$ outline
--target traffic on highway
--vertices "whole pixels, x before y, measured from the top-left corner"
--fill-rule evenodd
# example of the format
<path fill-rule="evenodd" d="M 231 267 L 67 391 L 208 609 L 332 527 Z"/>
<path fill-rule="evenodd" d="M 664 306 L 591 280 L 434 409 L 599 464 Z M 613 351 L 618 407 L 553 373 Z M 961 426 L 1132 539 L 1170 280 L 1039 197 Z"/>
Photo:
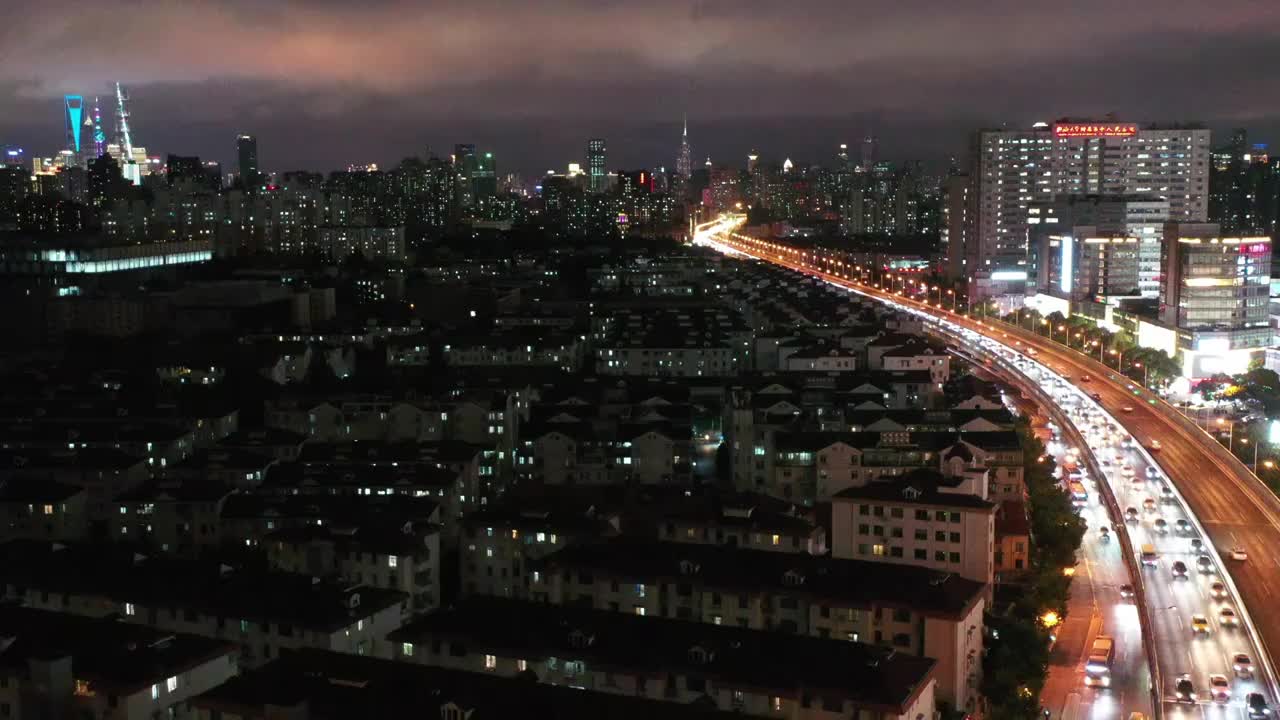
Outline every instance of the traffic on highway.
<path fill-rule="evenodd" d="M 1090 640 L 1082 680 L 1088 694 L 1111 693 L 1117 688 L 1132 688 L 1133 662 L 1118 663 L 1136 626 L 1148 626 L 1159 686 L 1150 688 L 1159 707 L 1155 712 L 1183 718 L 1196 714 L 1257 720 L 1271 717 L 1275 676 L 1233 578 L 1246 578 L 1254 594 L 1252 607 L 1269 611 L 1274 603 L 1258 603 L 1257 588 L 1275 575 L 1275 567 L 1252 574 L 1250 555 L 1269 534 L 1280 530 L 1268 511 L 1272 498 L 1261 497 L 1232 474 L 1233 470 L 1151 407 L 1157 403 L 1120 376 L 1093 377 L 1069 357 L 1072 351 L 1040 353 L 990 326 L 978 331 L 982 324 L 841 275 L 812 267 L 792 249 L 761 249 L 767 243 L 731 235 L 735 224 L 725 220 L 694 239 L 719 251 L 761 259 L 821 278 L 831 284 L 924 317 L 936 333 L 971 348 L 981 348 L 997 361 L 988 369 L 999 374 L 1018 373 L 1043 390 L 1083 442 L 1051 448 L 1067 474 L 1062 481 L 1089 526 L 1082 555 L 1105 558 L 1111 553 L 1129 553 L 1126 563 L 1138 575 L 1114 588 L 1114 610 Z M 1230 502 L 1243 521 L 1229 526 L 1217 511 L 1231 488 L 1198 482 L 1197 475 L 1218 468 L 1242 489 Z M 1093 702 L 1090 717 L 1126 717 L 1142 704 L 1113 701 Z M 1192 513 L 1184 492 L 1192 492 L 1196 507 L 1215 510 L 1208 523 Z M 1172 461 L 1179 482 L 1172 482 L 1161 465 Z M 1140 428 L 1142 440 L 1125 428 Z"/>

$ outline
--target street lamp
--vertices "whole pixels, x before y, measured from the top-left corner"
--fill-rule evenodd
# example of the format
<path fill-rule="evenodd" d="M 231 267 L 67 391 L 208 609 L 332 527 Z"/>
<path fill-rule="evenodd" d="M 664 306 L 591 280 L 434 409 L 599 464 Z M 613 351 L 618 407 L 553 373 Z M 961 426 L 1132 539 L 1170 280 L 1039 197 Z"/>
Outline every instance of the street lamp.
<path fill-rule="evenodd" d="M 1220 427 L 1225 424 L 1228 426 L 1229 434 L 1229 448 L 1233 453 L 1233 438 L 1234 422 L 1225 419 L 1221 417 L 1216 419 L 1216 424 Z"/>
<path fill-rule="evenodd" d="M 1257 475 L 1258 451 L 1259 443 L 1253 443 L 1254 451 L 1253 455 L 1252 470 L 1253 474 Z M 1242 439 L 1242 443 L 1248 445 L 1250 442 L 1248 437 Z"/>
<path fill-rule="evenodd" d="M 1144 387 L 1149 387 L 1148 374 L 1149 366 L 1140 362 L 1136 362 L 1133 364 L 1135 368 L 1141 368 L 1143 371 Z"/>

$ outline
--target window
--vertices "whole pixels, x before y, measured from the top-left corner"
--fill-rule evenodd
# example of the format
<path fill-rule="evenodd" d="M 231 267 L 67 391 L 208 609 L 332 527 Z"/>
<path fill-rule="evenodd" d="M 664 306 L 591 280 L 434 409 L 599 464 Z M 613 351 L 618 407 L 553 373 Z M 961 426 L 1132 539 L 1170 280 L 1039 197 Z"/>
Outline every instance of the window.
<path fill-rule="evenodd" d="M 954 563 L 960 563 L 961 559 L 960 553 L 956 552 L 951 552 L 949 555 L 949 562 Z"/>
<path fill-rule="evenodd" d="M 637 583 L 635 586 L 635 593 L 637 597 L 642 598 L 646 597 L 646 591 L 645 584 L 641 583 Z"/>
<path fill-rule="evenodd" d="M 864 516 L 868 515 L 870 513 L 870 509 L 869 505 L 865 504 L 861 504 L 859 507 L 859 515 Z"/>
<path fill-rule="evenodd" d="M 772 538 L 772 545 L 776 546 L 780 545 L 780 536 L 777 534 L 773 534 L 771 540 Z"/>
<path fill-rule="evenodd" d="M 873 515 L 877 517 L 884 517 L 884 506 L 873 506 L 872 511 L 873 509 Z"/>
<path fill-rule="evenodd" d="M 890 548 L 890 556 L 893 557 L 899 558 L 903 557 L 903 548 L 894 546 Z"/>
<path fill-rule="evenodd" d="M 44 515 L 49 515 L 53 514 L 53 505 L 49 504 L 45 504 L 42 509 Z"/>
<path fill-rule="evenodd" d="M 944 551 L 935 551 L 935 561 L 940 562 L 945 562 L 947 553 Z"/>
<path fill-rule="evenodd" d="M 857 531 L 859 535 L 865 535 L 869 534 L 870 526 L 864 523 L 858 525 L 858 531 Z"/>
<path fill-rule="evenodd" d="M 902 519 L 904 516 L 904 512 L 903 508 L 899 507 L 891 507 L 890 510 L 890 517 L 897 519 Z"/>
<path fill-rule="evenodd" d="M 954 543 L 961 543 L 961 538 L 960 533 L 956 532 L 951 532 L 949 535 L 949 542 Z"/>
<path fill-rule="evenodd" d="M 924 549 L 914 549 L 914 559 L 923 561 L 927 559 L 927 551 Z"/>
<path fill-rule="evenodd" d="M 166 683 L 167 691 L 171 693 L 176 691 L 178 687 L 178 676 L 172 676 L 167 679 Z"/>
<path fill-rule="evenodd" d="M 159 684 L 151 684 L 151 699 L 157 700 L 159 696 Z"/>
<path fill-rule="evenodd" d="M 882 544 L 875 544 L 872 549 L 872 553 L 876 556 L 881 557 L 885 555 L 885 546 Z"/>
<path fill-rule="evenodd" d="M 640 605 L 635 605 L 634 608 L 635 614 L 639 616 L 643 616 L 646 614 L 644 606 Z"/>
<path fill-rule="evenodd" d="M 890 528 L 890 537 L 895 538 L 903 538 L 903 528 L 894 526 Z"/>
<path fill-rule="evenodd" d="M 915 510 L 915 520 L 925 521 L 929 520 L 929 516 L 928 511 L 924 510 Z"/>
<path fill-rule="evenodd" d="M 528 669 L 528 665 L 527 661 L 523 659 L 519 659 L 516 664 L 518 672 L 524 672 Z"/>
<path fill-rule="evenodd" d="M 916 529 L 914 532 L 914 539 L 918 541 L 927 541 L 928 537 L 927 530 L 921 529 Z"/>
<path fill-rule="evenodd" d="M 782 707 L 782 701 L 781 697 L 777 696 L 773 696 L 771 699 L 771 706 L 774 711 L 781 711 Z"/>
<path fill-rule="evenodd" d="M 911 614 L 909 609 L 894 609 L 892 615 L 892 621 L 902 623 L 911 621 Z"/>
<path fill-rule="evenodd" d="M 128 616 L 136 616 L 136 606 L 132 603 L 125 603 L 125 614 Z"/>
<path fill-rule="evenodd" d="M 950 523 L 955 524 L 959 524 L 961 521 L 961 514 L 958 512 L 951 512 L 949 519 Z"/>
<path fill-rule="evenodd" d="M 496 667 L 496 656 L 487 653 L 484 657 L 484 666 L 486 670 L 494 670 Z"/>
<path fill-rule="evenodd" d="M 394 555 L 390 555 L 387 560 L 387 564 L 389 568 L 396 568 L 398 565 L 398 557 Z"/>
<path fill-rule="evenodd" d="M 946 511 L 935 511 L 934 520 L 941 522 L 945 522 L 947 519 L 947 515 L 948 515 Z"/>

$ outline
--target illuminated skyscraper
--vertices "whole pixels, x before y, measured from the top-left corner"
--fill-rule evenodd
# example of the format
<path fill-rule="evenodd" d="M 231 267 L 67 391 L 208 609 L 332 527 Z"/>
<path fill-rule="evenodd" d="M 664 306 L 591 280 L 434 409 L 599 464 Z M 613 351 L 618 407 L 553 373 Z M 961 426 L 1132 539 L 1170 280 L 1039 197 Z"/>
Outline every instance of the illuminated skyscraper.
<path fill-rule="evenodd" d="M 691 177 L 692 173 L 692 159 L 691 150 L 688 139 L 687 122 L 687 114 L 683 121 L 683 130 L 681 146 L 676 165 L 676 174 L 682 178 L 687 179 Z"/>
<path fill-rule="evenodd" d="M 117 81 L 116 86 L 117 111 L 116 124 L 117 144 L 119 148 L 122 175 L 134 185 L 141 185 L 141 167 L 135 155 L 129 120 L 130 115 L 127 105 L 128 98 L 121 85 Z"/>
<path fill-rule="evenodd" d="M 75 154 L 79 154 L 81 149 L 81 134 L 84 120 L 85 120 L 82 95 L 65 95 L 64 100 L 64 117 L 66 129 L 66 148 Z"/>
<path fill-rule="evenodd" d="M 588 189 L 594 193 L 602 192 L 607 189 L 608 182 L 606 166 L 606 143 L 604 139 L 596 138 L 588 141 L 587 154 L 588 178 Z"/>
<path fill-rule="evenodd" d="M 260 175 L 258 159 L 258 151 L 256 138 L 251 135 L 243 134 L 238 136 L 236 144 L 238 161 L 238 170 L 242 185 L 247 191 L 256 188 L 260 180 Z"/>
<path fill-rule="evenodd" d="M 101 157 L 106 151 L 107 142 L 105 132 L 103 128 L 100 108 L 98 98 L 95 97 L 92 120 L 95 157 Z"/>

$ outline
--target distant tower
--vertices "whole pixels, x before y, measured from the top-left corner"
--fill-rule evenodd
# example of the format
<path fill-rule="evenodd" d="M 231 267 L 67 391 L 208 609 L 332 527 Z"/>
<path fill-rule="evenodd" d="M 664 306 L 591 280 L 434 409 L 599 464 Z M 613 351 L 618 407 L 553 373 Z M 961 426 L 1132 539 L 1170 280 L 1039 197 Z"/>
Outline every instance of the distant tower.
<path fill-rule="evenodd" d="M 687 179 L 692 175 L 692 159 L 691 150 L 688 139 L 687 122 L 687 115 L 685 115 L 683 122 L 683 130 L 681 146 L 676 165 L 676 174 L 681 177 Z"/>
<path fill-rule="evenodd" d="M 99 98 L 95 97 L 92 120 L 93 128 L 93 136 L 95 148 L 95 157 L 100 157 L 105 154 L 107 142 L 105 132 L 103 128 L 102 119 L 99 102 Z"/>
<path fill-rule="evenodd" d="M 863 140 L 861 151 L 861 166 L 863 170 L 869 172 L 875 160 L 877 145 L 877 140 L 874 136 L 868 135 Z"/>
<path fill-rule="evenodd" d="M 748 156 L 747 167 L 747 172 L 753 174 L 757 171 L 758 165 L 758 159 L 759 157 L 757 152 L 753 150 Z"/>
<path fill-rule="evenodd" d="M 78 95 L 65 95 L 64 100 L 64 113 L 66 136 L 66 148 L 72 152 L 78 155 L 81 149 L 81 131 L 83 126 L 84 116 L 83 97 Z"/>
<path fill-rule="evenodd" d="M 606 149 L 606 142 L 602 137 L 588 140 L 587 152 L 588 186 L 589 191 L 593 193 L 599 193 L 607 190 Z"/>
<path fill-rule="evenodd" d="M 848 145 L 843 143 L 839 147 L 839 151 L 837 156 L 838 164 L 841 169 L 847 170 L 849 166 L 849 162 Z"/>
<path fill-rule="evenodd" d="M 133 144 L 129 122 L 130 114 L 127 107 L 127 95 L 118 81 L 116 87 L 117 112 L 116 117 L 116 128 L 117 142 L 121 155 L 120 162 L 122 175 L 134 185 L 141 185 L 141 171 L 134 156 Z"/>
<path fill-rule="evenodd" d="M 249 192 L 259 184 L 259 170 L 257 141 L 253 135 L 242 134 L 237 137 L 236 143 L 238 162 L 238 170 L 242 186 Z"/>

